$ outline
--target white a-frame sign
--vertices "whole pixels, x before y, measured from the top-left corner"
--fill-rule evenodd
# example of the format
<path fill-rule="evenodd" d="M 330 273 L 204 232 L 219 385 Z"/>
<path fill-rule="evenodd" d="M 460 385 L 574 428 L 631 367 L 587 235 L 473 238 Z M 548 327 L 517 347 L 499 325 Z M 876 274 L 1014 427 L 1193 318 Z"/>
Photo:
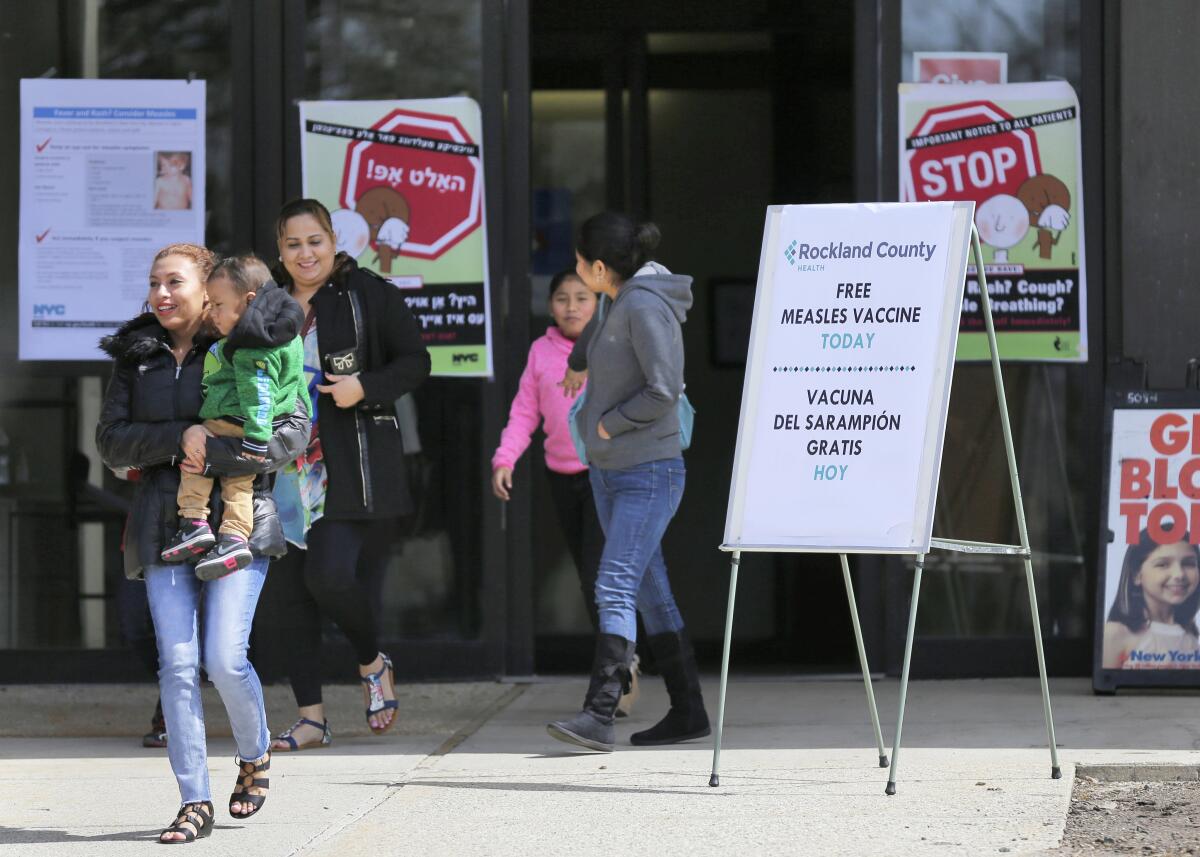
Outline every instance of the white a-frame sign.
<path fill-rule="evenodd" d="M 901 682 L 900 702 L 887 793 L 894 793 L 921 574 L 925 555 L 932 549 L 1011 555 L 1025 561 L 1054 778 L 1061 776 L 1056 752 L 1027 533 L 979 244 L 973 232 L 973 202 L 772 206 L 767 213 L 723 548 L 733 554 L 711 786 L 719 784 L 719 764 L 738 564 L 743 551 L 839 553 L 881 765 L 888 767 L 846 557 L 847 553 L 914 554 L 916 568 Z M 933 520 L 968 254 L 974 250 L 1021 540 L 1020 546 L 933 539 Z"/>

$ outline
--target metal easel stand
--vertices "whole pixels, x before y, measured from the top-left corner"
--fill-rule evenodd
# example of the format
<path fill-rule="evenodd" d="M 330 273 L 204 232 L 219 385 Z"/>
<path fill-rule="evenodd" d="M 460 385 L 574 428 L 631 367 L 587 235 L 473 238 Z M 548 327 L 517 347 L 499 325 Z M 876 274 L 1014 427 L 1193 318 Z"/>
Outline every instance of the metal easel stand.
<path fill-rule="evenodd" d="M 723 730 L 737 578 L 740 562 L 741 551 L 735 550 L 732 554 L 726 623 L 723 650 L 713 762 L 709 785 L 713 787 L 719 786 L 719 768 Z M 869 672 L 868 664 L 847 556 L 841 553 L 840 560 L 869 709 L 877 745 L 879 768 L 888 768 L 888 758 L 885 751 L 877 708 Z"/>
<path fill-rule="evenodd" d="M 936 549 L 966 553 L 1020 556 L 1024 563 L 1037 657 L 1045 722 L 1052 763 L 1052 779 L 1058 779 L 1062 777 L 1056 746 L 1043 644 L 1029 539 L 996 338 L 984 271 L 984 264 L 978 234 L 973 225 L 971 244 L 976 267 L 984 320 L 990 348 L 991 360 L 1020 540 L 1020 546 L 933 538 L 930 545 Z M 920 553 L 916 558 L 913 588 L 902 668 L 898 715 L 886 794 L 895 795 L 901 738 L 905 709 L 920 587 L 925 555 Z"/>

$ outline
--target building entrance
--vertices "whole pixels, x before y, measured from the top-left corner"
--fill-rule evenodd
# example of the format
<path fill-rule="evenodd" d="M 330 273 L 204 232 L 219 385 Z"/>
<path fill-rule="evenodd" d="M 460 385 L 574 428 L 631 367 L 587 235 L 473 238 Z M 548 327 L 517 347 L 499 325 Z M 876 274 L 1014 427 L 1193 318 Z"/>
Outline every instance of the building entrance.
<path fill-rule="evenodd" d="M 574 262 L 572 237 L 580 222 L 607 206 L 656 222 L 664 235 L 656 258 L 675 272 L 692 275 L 695 302 L 684 327 L 687 393 L 698 412 L 684 499 L 663 543 L 674 592 L 702 660 L 717 663 L 724 622 L 729 560 L 717 551 L 723 528 L 765 210 L 770 203 L 842 201 L 853 198 L 853 8 L 844 4 L 788 4 L 767 16 L 767 4 L 677 3 L 638 6 L 535 3 L 531 6 L 532 116 L 532 177 L 535 244 L 531 334 L 539 335 L 546 325 L 546 284 L 555 270 Z M 748 555 L 743 559 L 733 660 L 739 669 L 827 672 L 853 671 L 856 658 L 837 557 L 788 555 Z M 548 489 L 538 477 L 534 501 L 536 666 L 539 672 L 585 669 L 591 652 L 589 628 L 572 562 L 559 538 Z"/>

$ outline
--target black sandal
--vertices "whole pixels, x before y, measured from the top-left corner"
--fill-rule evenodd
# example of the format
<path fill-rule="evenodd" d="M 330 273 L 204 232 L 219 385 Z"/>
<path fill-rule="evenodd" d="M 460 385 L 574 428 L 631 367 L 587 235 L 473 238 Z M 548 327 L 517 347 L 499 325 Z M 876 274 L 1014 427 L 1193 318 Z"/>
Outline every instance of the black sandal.
<path fill-rule="evenodd" d="M 142 736 L 142 746 L 146 748 L 163 748 L 167 747 L 168 736 L 160 698 L 152 718 L 151 730 Z"/>
<path fill-rule="evenodd" d="M 207 837 L 211 834 L 215 821 L 213 804 L 209 801 L 187 803 L 181 806 L 179 812 L 172 825 L 160 831 L 158 840 L 159 844 L 180 844 L 189 843 L 201 838 Z M 162 836 L 168 833 L 183 833 L 184 839 L 163 839 Z"/>
<path fill-rule="evenodd" d="M 269 790 L 269 778 L 257 776 L 270 770 L 270 750 L 258 762 L 248 761 L 235 757 L 240 769 L 239 776 L 229 800 L 231 817 L 238 819 L 247 819 L 257 813 L 265 802 L 267 794 L 253 794 L 248 789 L 255 788 Z M 251 806 L 252 810 L 248 813 L 234 814 L 232 810 L 233 802 Z"/>

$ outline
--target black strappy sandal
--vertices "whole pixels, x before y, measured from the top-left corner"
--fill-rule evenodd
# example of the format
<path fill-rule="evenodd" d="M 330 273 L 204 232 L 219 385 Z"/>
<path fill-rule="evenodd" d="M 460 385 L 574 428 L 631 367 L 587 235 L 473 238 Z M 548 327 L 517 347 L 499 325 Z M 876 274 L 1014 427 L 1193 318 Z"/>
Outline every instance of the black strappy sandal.
<path fill-rule="evenodd" d="M 215 822 L 214 805 L 209 801 L 187 803 L 181 806 L 179 812 L 172 825 L 159 832 L 158 843 L 168 845 L 189 843 L 211 835 Z M 163 835 L 168 833 L 183 833 L 184 839 L 162 839 Z"/>
<path fill-rule="evenodd" d="M 259 811 L 265 802 L 267 794 L 256 794 L 249 792 L 251 788 L 269 790 L 269 777 L 259 777 L 270 770 L 270 750 L 258 762 L 242 760 L 239 756 L 235 759 L 239 765 L 239 776 L 229 800 L 231 816 L 236 819 L 248 819 Z M 245 808 L 246 804 L 253 808 L 247 813 L 233 814 L 232 803 L 241 803 Z"/>

